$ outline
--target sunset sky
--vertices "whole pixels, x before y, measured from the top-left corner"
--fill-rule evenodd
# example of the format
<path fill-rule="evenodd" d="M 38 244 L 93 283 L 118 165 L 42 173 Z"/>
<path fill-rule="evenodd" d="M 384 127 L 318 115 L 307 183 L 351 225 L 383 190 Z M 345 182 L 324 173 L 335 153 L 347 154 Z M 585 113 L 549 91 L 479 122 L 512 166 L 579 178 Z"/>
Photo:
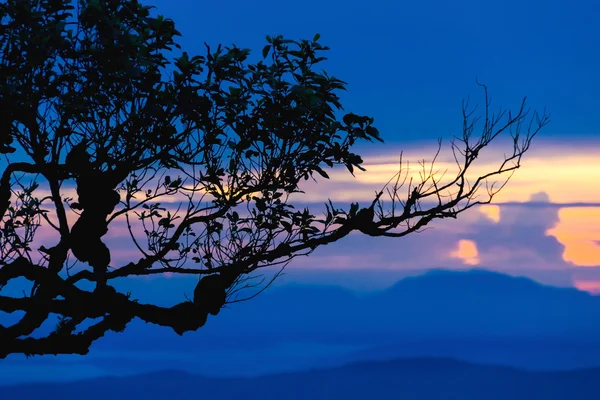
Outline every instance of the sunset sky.
<path fill-rule="evenodd" d="M 266 43 L 265 34 L 280 34 L 293 39 L 309 38 L 320 32 L 322 43 L 332 48 L 324 65 L 327 72 L 347 82 L 349 90 L 341 95 L 345 110 L 374 117 L 385 144 L 358 144 L 367 170 L 354 178 L 344 170 L 330 172 L 331 180 L 305 185 L 306 196 L 297 200 L 319 212 L 329 197 L 339 207 L 356 200 L 365 205 L 397 170 L 400 151 L 406 160 L 432 159 L 439 137 L 444 138 L 440 166 L 450 161 L 449 139 L 461 133 L 461 100 L 470 96 L 471 104 L 481 104 L 484 94 L 476 84 L 476 78 L 489 87 L 493 108 L 516 109 L 525 95 L 532 108 L 551 112 L 551 123 L 543 129 L 512 181 L 495 199 L 495 205 L 472 210 L 455 221 L 432 223 L 433 229 L 401 239 L 368 238 L 360 233 L 318 250 L 309 257 L 293 260 L 285 280 L 322 279 L 352 287 L 356 275 L 359 282 L 373 281 L 375 286 L 393 282 L 401 271 L 417 271 L 430 268 L 485 268 L 531 277 L 543 282 L 600 292 L 600 93 L 599 57 L 600 33 L 593 20 L 600 10 L 600 6 L 590 1 L 523 1 L 484 2 L 472 0 L 453 2 L 438 0 L 425 2 L 355 1 L 249 2 L 234 0 L 227 3 L 227 10 L 218 2 L 154 0 L 159 12 L 174 19 L 183 36 L 179 41 L 189 53 L 204 53 L 203 42 L 251 48 L 257 54 Z M 484 153 L 475 168 L 479 171 L 491 170 L 509 147 L 499 141 Z M 126 261 L 132 250 L 118 246 L 124 242 L 114 235 L 107 239 L 116 257 Z"/>
<path fill-rule="evenodd" d="M 600 294 L 600 73 L 600 30 L 597 25 L 600 2 L 585 0 L 426 1 L 358 0 L 247 1 L 145 0 L 141 2 L 157 6 L 157 12 L 173 19 L 183 36 L 178 41 L 190 55 L 205 54 L 205 45 L 232 45 L 253 50 L 251 61 L 258 61 L 267 35 L 281 34 L 290 39 L 310 39 L 319 32 L 322 44 L 331 47 L 323 66 L 328 73 L 346 82 L 348 91 L 340 94 L 345 111 L 373 117 L 385 143 L 359 143 L 355 150 L 363 157 L 366 170 L 353 177 L 343 168 L 328 171 L 331 180 L 309 181 L 301 187 L 307 192 L 292 203 L 298 208 L 308 206 L 315 215 L 323 211 L 328 198 L 338 207 L 348 209 L 351 201 L 366 206 L 397 171 L 401 151 L 405 161 L 431 160 L 441 137 L 443 141 L 438 167 L 451 167 L 450 139 L 462 131 L 461 101 L 469 97 L 471 105 L 482 104 L 485 99 L 476 79 L 488 86 L 492 101 L 491 109 L 517 109 L 525 95 L 531 108 L 551 113 L 551 122 L 537 136 L 523 161 L 523 165 L 491 205 L 472 209 L 455 220 L 434 222 L 423 232 L 400 238 L 372 238 L 356 232 L 340 241 L 317 249 L 311 256 L 294 259 L 277 285 L 293 282 L 334 284 L 357 290 L 369 290 L 387 287 L 402 277 L 420 274 L 429 269 L 459 269 L 482 268 L 530 278 L 545 284 L 569 287 Z M 167 299 L 179 302 L 194 289 L 189 279 L 170 278 L 146 287 L 147 297 L 139 300 L 163 304 Z M 141 258 L 121 221 L 103 239 L 112 251 L 112 265 L 119 266 Z M 55 367 L 68 358 L 57 357 L 38 371 L 15 356 L 0 369 L 4 382 L 18 376 L 63 374 Z M 512 151 L 511 144 L 501 140 L 492 144 L 473 167 L 474 173 L 495 170 L 504 153 Z M 55 233 L 45 227 L 40 236 L 52 246 L 57 240 Z M 83 372 L 76 363 L 65 375 Z M 72 187 L 61 194 L 76 197 Z M 135 278 L 139 284 L 156 278 Z"/>
<path fill-rule="evenodd" d="M 533 278 L 543 283 L 575 287 L 592 292 L 600 292 L 600 100 L 599 54 L 600 32 L 592 20 L 600 8 L 587 1 L 506 1 L 499 3 L 474 1 L 374 2 L 304 1 L 298 4 L 278 1 L 245 2 L 240 0 L 229 1 L 226 9 L 218 2 L 156 0 L 157 12 L 173 19 L 183 36 L 178 41 L 189 54 L 205 54 L 205 45 L 232 44 L 253 50 L 251 61 L 257 62 L 267 34 L 302 40 L 321 33 L 321 43 L 331 48 L 323 65 L 328 73 L 347 82 L 347 92 L 340 93 L 345 111 L 373 117 L 385 143 L 359 143 L 355 149 L 363 156 L 366 172 L 358 172 L 354 178 L 343 167 L 329 172 L 331 179 L 303 184 L 306 195 L 293 197 L 296 208 L 307 206 L 316 214 L 323 212 L 327 199 L 346 209 L 356 200 L 365 206 L 398 170 L 399 154 L 414 167 L 419 160 L 430 161 L 442 137 L 442 151 L 436 165 L 442 170 L 454 167 L 449 141 L 462 130 L 462 99 L 483 106 L 484 94 L 475 79 L 488 85 L 492 111 L 507 109 L 517 110 L 524 95 L 532 109 L 551 113 L 551 122 L 539 133 L 516 174 L 491 205 L 472 209 L 455 220 L 432 223 L 425 232 L 398 239 L 372 238 L 356 233 L 337 243 L 320 248 L 309 257 L 294 259 L 280 283 L 299 281 L 334 283 L 361 290 L 388 286 L 400 277 L 434 268 L 484 268 Z M 123 265 L 141 256 L 131 243 L 124 221 L 116 222 L 105 239 L 112 251 L 113 265 Z M 492 171 L 512 148 L 505 136 L 492 144 L 471 169 L 475 174 Z M 40 233 L 54 245 L 54 232 L 48 227 Z M 77 198 L 73 186 L 62 193 Z"/>

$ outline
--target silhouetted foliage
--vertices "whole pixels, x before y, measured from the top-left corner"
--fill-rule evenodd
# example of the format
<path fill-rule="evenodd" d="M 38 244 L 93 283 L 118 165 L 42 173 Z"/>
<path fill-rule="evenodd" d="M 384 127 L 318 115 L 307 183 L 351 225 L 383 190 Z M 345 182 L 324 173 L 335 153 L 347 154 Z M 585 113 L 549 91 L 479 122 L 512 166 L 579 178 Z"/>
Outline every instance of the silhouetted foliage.
<path fill-rule="evenodd" d="M 318 219 L 307 209 L 300 211 L 288 203 L 289 195 L 300 191 L 299 183 L 315 174 L 328 179 L 324 166 L 344 165 L 352 174 L 364 161 L 350 150 L 358 139 L 382 141 L 371 118 L 346 112 L 339 120 L 335 113 L 343 110 L 336 92 L 345 89 L 345 82 L 314 70 L 325 58 L 318 34 L 311 40 L 294 41 L 268 35 L 261 62 L 249 63 L 250 50 L 231 47 L 206 48 L 206 56 L 184 53 L 174 40 L 179 34 L 172 20 L 154 14 L 136 0 L 7 0 L 0 3 L 0 149 L 5 165 L 0 182 L 1 233 L 0 240 L 0 288 L 19 276 L 32 282 L 31 292 L 22 297 L 0 296 L 0 310 L 26 312 L 18 323 L 0 329 L 0 358 L 12 353 L 36 354 L 87 353 L 91 343 L 110 330 L 121 332 L 134 317 L 171 328 L 178 334 L 203 327 L 209 314 L 217 314 L 227 301 L 237 301 L 240 288 L 256 287 L 253 272 L 268 266 L 285 266 L 292 258 L 311 253 L 316 247 L 340 240 L 355 229 L 371 236 L 400 237 L 418 230 L 435 218 L 453 218 L 474 205 L 489 202 L 500 187 L 487 186 L 489 178 L 514 171 L 538 130 L 548 122 L 547 115 L 534 115 L 524 135 L 520 130 L 527 116 L 524 100 L 517 114 L 489 114 L 488 92 L 481 134 L 474 140 L 475 119 L 465 105 L 463 135 L 453 145 L 459 172 L 445 182 L 423 166 L 422 182 L 402 181 L 407 170 L 400 161 L 400 170 L 365 209 L 353 202 L 348 212 L 328 202 L 324 219 Z M 168 273 L 199 275 L 193 299 L 168 307 L 145 304 L 115 290 L 109 281 L 119 277 Z M 470 182 L 466 174 L 482 149 L 504 131 L 511 131 L 515 146 L 498 168 Z M 111 265 L 111 253 L 102 239 L 116 221 L 125 222 L 140 258 L 125 265 Z M 41 245 L 33 252 L 34 235 L 42 224 L 57 235 L 52 247 Z M 31 336 L 52 313 L 62 316 L 56 330 L 45 338 Z M 167 195 L 181 201 L 177 210 L 160 205 Z M 474 198 L 482 185 L 487 188 L 487 198 Z M 77 202 L 65 194 L 73 186 L 77 192 Z M 95 284 L 92 292 L 82 289 L 83 281 Z M 404 183 L 409 187 L 404 200 L 399 190 Z M 381 198 L 386 191 L 391 199 L 387 206 Z M 69 253 L 79 262 L 75 271 Z"/>

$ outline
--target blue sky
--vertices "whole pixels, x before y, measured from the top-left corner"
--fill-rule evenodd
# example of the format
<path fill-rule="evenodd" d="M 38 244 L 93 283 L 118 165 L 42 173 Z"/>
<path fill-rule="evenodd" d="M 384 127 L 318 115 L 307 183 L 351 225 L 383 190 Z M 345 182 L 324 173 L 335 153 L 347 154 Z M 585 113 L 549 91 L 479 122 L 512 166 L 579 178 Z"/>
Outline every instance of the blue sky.
<path fill-rule="evenodd" d="M 265 34 L 282 34 L 292 39 L 309 38 L 320 32 L 322 43 L 331 47 L 326 66 L 327 71 L 348 83 L 348 91 L 343 98 L 346 109 L 374 116 L 387 143 L 401 144 L 410 141 L 430 140 L 442 135 L 447 136 L 460 127 L 460 101 L 470 95 L 477 101 L 482 93 L 474 82 L 476 77 L 489 86 L 495 106 L 516 107 L 523 96 L 528 96 L 532 105 L 537 108 L 547 107 L 552 113 L 552 124 L 544 130 L 543 137 L 564 140 L 575 135 L 592 139 L 600 128 L 599 102 L 600 77 L 597 73 L 600 62 L 600 33 L 594 21 L 600 9 L 595 1 L 527 1 L 509 0 L 500 2 L 439 0 L 417 2 L 369 1 L 310 1 L 297 2 L 232 0 L 224 10 L 221 2 L 171 1 L 153 1 L 159 12 L 174 19 L 183 36 L 181 43 L 190 52 L 203 52 L 205 40 L 208 44 L 235 44 L 259 51 L 265 43 Z"/>
<path fill-rule="evenodd" d="M 517 108 L 525 95 L 532 107 L 550 111 L 552 122 L 544 128 L 524 163 L 496 206 L 465 213 L 459 220 L 434 224 L 435 229 L 401 239 L 374 239 L 355 234 L 338 243 L 319 249 L 310 257 L 296 259 L 279 284 L 292 282 L 329 283 L 362 290 L 386 287 L 399 278 L 434 268 L 465 269 L 475 267 L 530 277 L 542 282 L 600 293 L 600 145 L 600 31 L 597 27 L 600 3 L 593 1 L 430 1 L 259 1 L 204 2 L 195 0 L 157 0 L 143 2 L 157 6 L 157 12 L 173 19 L 184 36 L 178 41 L 190 54 L 204 54 L 204 42 L 251 48 L 258 58 L 267 35 L 281 34 L 292 39 L 312 38 L 315 33 L 321 33 L 321 43 L 330 47 L 324 68 L 332 75 L 349 83 L 341 97 L 345 110 L 374 117 L 385 144 L 358 144 L 368 172 L 350 180 L 347 173 L 331 174 L 332 182 L 307 185 L 313 195 L 300 204 L 321 209 L 328 196 L 341 206 L 357 201 L 365 202 L 393 173 L 394 159 L 404 150 L 413 160 L 433 155 L 438 138 L 461 134 L 461 99 L 470 96 L 474 105 L 484 100 L 475 78 L 489 86 L 493 108 Z M 145 288 L 161 304 L 166 298 L 180 300 L 193 289 L 193 281 L 172 279 Z M 106 240 L 117 262 L 127 263 L 140 255 L 124 242 L 125 234 L 118 230 Z M 67 359 L 56 358 L 69 374 Z M 502 153 L 503 147 L 498 146 L 490 154 Z M 494 165 L 484 158 L 483 167 Z M 90 366 L 90 376 L 98 372 Z"/>
<path fill-rule="evenodd" d="M 391 272 L 388 279 L 369 271 L 421 270 L 440 267 L 465 268 L 476 266 L 529 276 L 549 284 L 576 285 L 600 288 L 600 233 L 596 227 L 600 224 L 600 190 L 590 183 L 600 178 L 600 162 L 596 160 L 600 145 L 600 76 L 595 72 L 600 70 L 600 32 L 593 20 L 600 10 L 596 1 L 510 1 L 498 2 L 465 1 L 393 2 L 315 1 L 291 2 L 269 1 L 246 2 L 235 0 L 228 3 L 160 0 L 149 3 L 158 7 L 155 11 L 173 19 L 181 33 L 180 44 L 188 53 L 205 54 L 204 42 L 251 48 L 258 60 L 267 35 L 281 34 L 292 39 L 312 38 L 315 33 L 321 34 L 321 42 L 331 48 L 323 65 L 327 72 L 347 82 L 348 91 L 341 94 L 345 110 L 374 117 L 385 143 L 362 143 L 357 145 L 368 171 L 353 178 L 341 170 L 330 174 L 331 181 L 306 185 L 307 196 L 299 200 L 317 211 L 328 198 L 343 207 L 353 201 L 367 202 L 396 171 L 396 160 L 401 151 L 412 162 L 433 156 L 439 136 L 447 141 L 462 131 L 461 101 L 470 96 L 472 106 L 483 102 L 483 93 L 476 83 L 477 79 L 489 86 L 493 109 L 516 109 L 525 95 L 534 109 L 550 111 L 551 123 L 542 130 L 521 169 L 497 200 L 498 206 L 468 212 L 456 221 L 432 224 L 433 230 L 397 240 L 354 235 L 291 263 L 287 278 L 318 280 L 336 270 L 334 282 L 342 284 L 354 282 L 347 271 L 364 270 L 364 276 L 376 275 L 380 286 L 393 281 Z M 482 171 L 496 167 L 496 157 L 507 149 L 499 141 L 481 161 Z M 120 243 L 114 236 L 115 250 L 131 255 Z M 586 207 L 573 207 L 574 203 L 585 203 Z M 502 203 L 521 203 L 520 207 Z"/>

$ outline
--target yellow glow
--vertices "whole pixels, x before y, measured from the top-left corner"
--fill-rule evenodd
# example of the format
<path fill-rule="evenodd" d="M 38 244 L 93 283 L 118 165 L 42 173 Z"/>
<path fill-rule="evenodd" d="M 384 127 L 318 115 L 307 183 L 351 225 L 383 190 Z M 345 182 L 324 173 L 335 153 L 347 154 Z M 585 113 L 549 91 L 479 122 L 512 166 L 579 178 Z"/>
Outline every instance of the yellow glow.
<path fill-rule="evenodd" d="M 494 199 L 493 203 L 504 202 L 529 202 L 533 193 L 547 193 L 550 203 L 600 203 L 600 150 L 590 145 L 566 147 L 562 144 L 539 146 L 534 143 L 531 152 L 524 155 L 522 167 L 517 171 L 508 184 Z M 307 193 L 291 195 L 291 202 L 316 202 L 310 209 L 316 212 L 324 209 L 323 203 L 329 198 L 339 207 L 347 209 L 350 202 L 359 201 L 362 207 L 366 206 L 374 199 L 375 195 L 398 171 L 398 157 L 402 148 L 387 146 L 376 156 L 364 156 L 366 172 L 356 171 L 356 179 L 344 168 L 325 169 L 332 179 L 328 180 L 317 177 L 318 184 L 310 180 L 301 182 L 299 187 Z M 578 266 L 600 266 L 600 207 L 574 207 L 562 208 L 558 213 L 559 222 L 545 233 L 555 237 L 564 247 L 563 260 Z M 457 220 L 431 222 L 434 227 L 448 232 L 449 240 L 455 240 L 470 229 L 483 215 L 493 221 L 511 224 L 509 211 L 501 216 L 500 207 L 492 204 L 476 208 L 480 211 L 466 212 Z M 492 146 L 491 150 L 475 162 L 469 176 L 474 177 L 497 169 L 507 146 Z M 468 265 L 476 265 L 481 262 L 476 244 L 468 240 L 460 240 L 455 250 L 449 255 Z M 412 149 L 410 153 L 404 153 L 403 162 L 410 161 L 410 174 L 418 183 L 420 167 L 416 161 L 431 158 L 437 149 L 434 142 L 432 146 Z M 447 179 L 456 175 L 456 164 L 447 154 L 440 158 L 435 171 L 441 172 L 448 168 Z M 39 237 L 48 246 L 56 243 L 57 233 L 44 222 Z M 165 196 L 156 200 L 171 208 L 181 201 L 187 204 L 187 199 L 181 193 L 173 196 Z M 128 237 L 129 233 L 121 220 L 117 222 L 107 237 Z M 503 252 L 495 251 L 494 264 L 506 265 L 515 254 L 513 250 L 505 249 L 506 260 L 499 258 Z M 77 200 L 76 191 L 72 188 L 62 188 L 61 195 Z M 71 227 L 77 218 L 77 214 L 67 211 L 67 217 Z M 389 198 L 385 192 L 382 199 L 388 211 L 390 204 Z M 42 198 L 50 193 L 40 188 L 35 194 Z M 399 194 L 403 200 L 407 196 L 406 185 Z M 57 224 L 56 214 L 50 211 L 49 218 Z M 481 199 L 486 200 L 485 187 L 481 187 Z M 204 192 L 197 194 L 194 201 L 199 203 Z M 485 263 L 488 267 L 489 257 L 486 253 Z M 202 201 L 210 201 L 211 197 L 207 195 Z M 45 204 L 49 210 L 53 210 L 52 204 Z M 146 197 L 141 193 L 138 202 Z M 596 283 L 583 282 L 588 286 Z M 448 256 L 445 249 L 442 257 Z"/>
<path fill-rule="evenodd" d="M 551 202 L 559 203 L 596 202 L 600 200 L 600 186 L 592 183 L 600 181 L 600 159 L 597 155 L 599 150 L 587 147 L 583 148 L 566 148 L 555 146 L 545 146 L 540 150 L 526 154 L 522 161 L 522 166 L 515 173 L 506 187 L 494 198 L 494 202 L 527 202 L 533 193 L 544 192 L 548 194 Z M 356 201 L 365 201 L 373 197 L 373 190 L 380 190 L 399 170 L 398 157 L 401 149 L 384 154 L 364 157 L 366 172 L 356 171 L 356 177 L 352 177 L 345 169 L 339 168 L 328 172 L 332 179 L 325 185 L 319 185 L 317 190 L 320 198 L 336 200 L 338 192 L 336 182 L 345 186 L 344 201 L 351 193 Z M 503 159 L 505 147 L 500 144 L 492 148 L 471 166 L 468 178 L 473 182 L 476 177 L 497 169 Z M 419 152 L 413 151 L 410 155 L 404 154 L 403 161 L 406 169 L 406 162 L 411 161 L 407 181 L 412 177 L 414 182 L 420 182 L 419 174 L 422 170 L 418 160 L 429 159 L 436 152 L 436 146 L 422 148 Z M 440 157 L 433 172 L 438 171 L 438 177 L 447 170 L 446 176 L 442 182 L 454 177 L 458 171 L 454 160 L 447 157 L 447 149 L 444 157 Z M 501 183 L 508 175 L 494 177 L 491 181 Z M 485 197 L 485 187 L 482 187 L 482 196 Z M 306 187 L 307 192 L 314 187 Z M 428 160 L 425 165 L 429 167 Z"/>
<path fill-rule="evenodd" d="M 483 206 L 479 207 L 479 211 L 492 221 L 496 223 L 500 222 L 500 207 L 495 205 L 481 205 Z"/>
<path fill-rule="evenodd" d="M 562 208 L 559 212 L 559 223 L 553 228 L 547 231 L 547 234 L 555 236 L 558 241 L 565 246 L 565 250 L 563 254 L 563 259 L 568 262 L 571 262 L 578 266 L 600 266 L 600 207 L 574 207 L 572 208 Z"/>
<path fill-rule="evenodd" d="M 450 253 L 450 257 L 457 258 L 463 261 L 464 264 L 469 265 L 477 265 L 480 261 L 477 247 L 475 242 L 468 240 L 459 240 L 458 244 L 458 248 L 454 251 Z"/>

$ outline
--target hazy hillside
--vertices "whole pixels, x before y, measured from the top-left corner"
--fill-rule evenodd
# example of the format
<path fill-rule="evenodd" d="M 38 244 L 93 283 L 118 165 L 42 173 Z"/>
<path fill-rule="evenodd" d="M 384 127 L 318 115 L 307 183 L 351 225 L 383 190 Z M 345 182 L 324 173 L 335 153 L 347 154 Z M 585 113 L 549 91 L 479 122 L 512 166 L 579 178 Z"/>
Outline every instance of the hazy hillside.
<path fill-rule="evenodd" d="M 600 367 L 600 297 L 576 290 L 544 286 L 527 279 L 482 271 L 459 272 L 435 271 L 421 276 L 403 279 L 389 289 L 366 296 L 358 296 L 346 289 L 330 286 L 290 285 L 269 290 L 249 302 L 232 305 L 213 318 L 199 331 L 177 336 L 171 330 L 134 320 L 124 333 L 108 333 L 105 338 L 94 345 L 89 355 L 84 357 L 35 357 L 29 360 L 10 358 L 0 361 L 0 384 L 29 381 L 34 377 L 50 380 L 81 378 L 111 374 L 121 376 L 167 369 L 179 369 L 207 376 L 251 376 L 317 367 L 335 367 L 349 362 L 412 357 L 448 357 L 481 364 L 504 365 L 526 369 L 543 370 Z"/>
<path fill-rule="evenodd" d="M 403 279 L 389 289 L 367 297 L 358 297 L 343 289 L 325 286 L 291 286 L 275 289 L 248 302 L 235 305 L 205 326 L 203 335 L 221 337 L 222 332 L 232 330 L 234 326 L 244 326 L 246 336 L 262 338 L 267 333 L 280 340 L 303 340 L 365 342 L 372 340 L 376 343 L 400 339 L 508 337 L 530 338 L 581 339 L 600 338 L 600 297 L 573 289 L 544 286 L 530 280 L 484 271 L 457 272 L 434 271 L 421 276 Z"/>
<path fill-rule="evenodd" d="M 482 366 L 446 359 L 406 359 L 380 362 L 365 362 L 327 370 L 317 370 L 252 378 L 209 379 L 175 371 L 169 371 L 125 378 L 107 378 L 60 384 L 32 384 L 9 387 L 0 387 L 1 398 L 25 400 L 33 399 L 90 400 L 109 398 L 113 400 L 138 398 L 146 400 L 171 399 L 290 399 L 417 399 L 422 400 L 455 399 L 459 400 L 503 399 L 512 400 L 597 399 L 600 369 L 581 370 L 564 372 L 529 372 L 503 367 Z"/>

